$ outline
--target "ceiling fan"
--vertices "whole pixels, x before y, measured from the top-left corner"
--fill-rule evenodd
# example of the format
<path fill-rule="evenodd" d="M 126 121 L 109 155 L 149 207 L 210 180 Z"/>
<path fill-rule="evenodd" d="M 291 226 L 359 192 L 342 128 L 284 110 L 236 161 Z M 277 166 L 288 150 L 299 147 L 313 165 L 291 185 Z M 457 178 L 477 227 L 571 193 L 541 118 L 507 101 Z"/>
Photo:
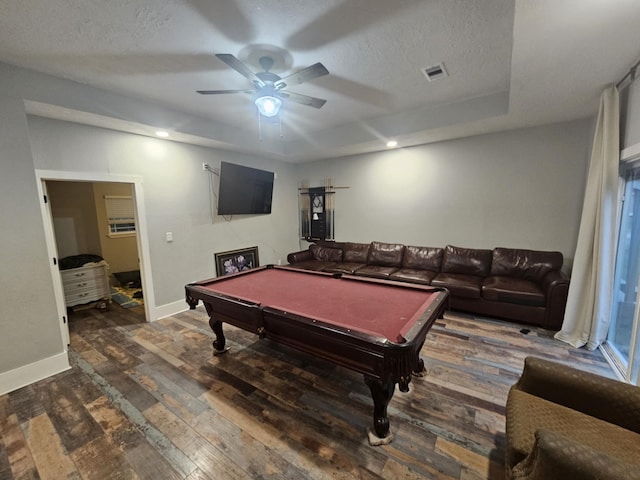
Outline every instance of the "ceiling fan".
<path fill-rule="evenodd" d="M 264 71 L 260 72 L 254 72 L 244 63 L 232 54 L 215 54 L 221 60 L 253 83 L 255 89 L 219 90 L 198 90 L 197 93 L 205 95 L 217 94 L 254 93 L 254 102 L 261 114 L 267 117 L 272 117 L 278 114 L 283 99 L 319 109 L 325 104 L 326 100 L 284 90 L 288 87 L 300 84 L 330 73 L 320 62 L 293 73 L 283 78 L 270 71 L 274 63 L 273 57 L 263 56 L 258 60 Z"/>

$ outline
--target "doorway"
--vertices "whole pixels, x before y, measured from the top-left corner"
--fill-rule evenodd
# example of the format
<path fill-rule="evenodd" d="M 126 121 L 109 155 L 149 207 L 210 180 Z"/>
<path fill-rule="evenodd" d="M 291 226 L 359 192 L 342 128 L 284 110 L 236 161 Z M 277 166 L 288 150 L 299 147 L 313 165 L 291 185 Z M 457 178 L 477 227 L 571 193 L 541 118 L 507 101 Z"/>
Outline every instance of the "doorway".
<path fill-rule="evenodd" d="M 74 312 L 97 305 L 105 305 L 104 297 L 135 313 L 144 315 L 144 299 L 139 268 L 135 218 L 133 204 L 133 186 L 128 183 L 98 182 L 79 182 L 46 180 L 46 187 L 53 220 L 54 232 L 59 257 L 58 262 L 62 275 L 66 306 Z M 91 268 L 82 267 L 87 262 Z"/>
<path fill-rule="evenodd" d="M 65 341 L 65 345 L 69 345 L 69 337 L 65 296 L 57 260 L 80 250 L 109 251 L 109 246 L 100 244 L 102 235 L 108 235 L 109 224 L 103 220 L 101 226 L 97 210 L 106 210 L 103 190 L 106 185 L 120 186 L 130 193 L 132 203 L 135 228 L 135 235 L 129 235 L 128 242 L 134 244 L 128 257 L 135 256 L 133 260 L 107 254 L 116 261 L 116 268 L 110 265 L 112 271 L 127 271 L 123 265 L 131 265 L 133 271 L 139 271 L 139 291 L 144 292 L 142 306 L 146 321 L 153 321 L 155 311 L 146 222 L 144 210 L 142 179 L 136 176 L 107 175 L 78 172 L 65 172 L 36 170 L 39 192 L 43 200 L 41 205 L 48 251 L 53 260 L 51 265 L 53 284 L 59 313 L 61 333 Z M 78 236 L 76 221 L 73 216 L 63 215 L 55 219 L 52 213 L 47 190 L 47 185 L 63 186 L 74 186 L 75 190 L 87 192 L 93 190 L 93 201 L 96 212 L 92 219 L 87 219 Z M 116 234 L 110 240 L 128 241 L 126 235 L 118 239 Z M 59 246 L 56 231 L 64 244 Z M 128 195 L 113 195 L 120 198 Z"/>
<path fill-rule="evenodd" d="M 639 289 L 640 279 L 640 164 L 629 166 L 624 173 L 624 191 L 616 257 L 616 263 L 611 322 L 607 338 L 603 348 L 612 361 L 616 369 L 629 383 L 638 384 L 640 365 L 640 293 Z"/>

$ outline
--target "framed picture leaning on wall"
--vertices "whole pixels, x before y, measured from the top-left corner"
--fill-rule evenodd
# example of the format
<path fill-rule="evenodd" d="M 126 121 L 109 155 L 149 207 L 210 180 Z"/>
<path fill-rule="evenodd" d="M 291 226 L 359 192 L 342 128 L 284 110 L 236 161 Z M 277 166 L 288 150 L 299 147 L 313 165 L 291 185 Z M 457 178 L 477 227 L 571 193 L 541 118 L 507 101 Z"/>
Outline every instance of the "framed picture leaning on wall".
<path fill-rule="evenodd" d="M 259 266 L 258 246 L 230 251 L 215 253 L 216 276 L 223 276 L 243 271 L 252 269 Z"/>

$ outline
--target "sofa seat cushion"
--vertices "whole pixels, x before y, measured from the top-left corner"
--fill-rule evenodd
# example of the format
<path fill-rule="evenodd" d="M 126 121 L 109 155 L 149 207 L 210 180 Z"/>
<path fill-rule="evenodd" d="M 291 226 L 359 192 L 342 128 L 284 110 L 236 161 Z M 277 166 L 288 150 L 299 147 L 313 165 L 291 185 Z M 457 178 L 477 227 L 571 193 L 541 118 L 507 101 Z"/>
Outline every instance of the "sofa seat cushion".
<path fill-rule="evenodd" d="M 492 276 L 485 279 L 482 286 L 482 295 L 484 299 L 492 301 L 511 303 L 522 305 L 537 306 L 545 307 L 546 303 L 545 295 L 541 288 L 535 283 L 531 281 L 519 278 L 500 276 Z"/>
<path fill-rule="evenodd" d="M 536 430 L 541 429 L 550 430 L 568 439 L 603 453 L 621 461 L 640 467 L 640 434 L 541 398 L 513 388 L 509 392 L 506 408 L 506 435 L 508 439 L 507 466 L 512 467 L 526 458 L 533 448 Z M 569 450 L 566 455 L 572 455 Z"/>
<path fill-rule="evenodd" d="M 424 270 L 405 268 L 403 268 L 389 275 L 389 279 L 391 280 L 408 282 L 422 284 L 426 285 L 430 285 L 432 280 L 438 273 L 430 270 Z"/>
<path fill-rule="evenodd" d="M 314 260 L 306 260 L 308 261 L 297 262 L 294 264 L 292 264 L 289 266 L 299 269 L 315 271 L 325 271 L 325 269 L 339 264 L 330 261 Z"/>
<path fill-rule="evenodd" d="M 375 265 L 366 265 L 356 270 L 355 274 L 358 276 L 362 276 L 383 279 L 388 279 L 390 275 L 399 270 L 399 268 L 395 267 L 390 267 Z"/>
<path fill-rule="evenodd" d="M 357 270 L 366 266 L 366 263 L 346 262 L 336 263 L 325 268 L 323 271 L 333 273 L 350 274 L 350 275 L 354 274 Z"/>
<path fill-rule="evenodd" d="M 440 273 L 435 276 L 431 282 L 432 286 L 442 287 L 447 288 L 452 296 L 471 298 L 480 298 L 482 289 L 483 278 L 478 276 L 450 273 Z"/>
<path fill-rule="evenodd" d="M 507 478 L 514 480 L 565 480 L 569 479 L 592 480 L 640 480 L 640 470 L 637 465 L 621 461 L 599 451 L 567 438 L 551 430 L 539 429 L 535 432 L 536 444 L 533 450 L 525 460 L 514 466 Z"/>

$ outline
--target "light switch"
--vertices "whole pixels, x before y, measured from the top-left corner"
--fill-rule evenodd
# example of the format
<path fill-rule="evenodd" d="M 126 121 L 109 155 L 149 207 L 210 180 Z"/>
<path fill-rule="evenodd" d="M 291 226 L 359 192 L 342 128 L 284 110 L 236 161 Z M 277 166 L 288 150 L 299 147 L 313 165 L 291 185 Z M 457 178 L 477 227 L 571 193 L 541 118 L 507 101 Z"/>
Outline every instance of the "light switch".
<path fill-rule="evenodd" d="M 172 242 L 173 240 L 173 236 L 172 232 L 166 232 L 165 236 L 166 242 Z"/>

